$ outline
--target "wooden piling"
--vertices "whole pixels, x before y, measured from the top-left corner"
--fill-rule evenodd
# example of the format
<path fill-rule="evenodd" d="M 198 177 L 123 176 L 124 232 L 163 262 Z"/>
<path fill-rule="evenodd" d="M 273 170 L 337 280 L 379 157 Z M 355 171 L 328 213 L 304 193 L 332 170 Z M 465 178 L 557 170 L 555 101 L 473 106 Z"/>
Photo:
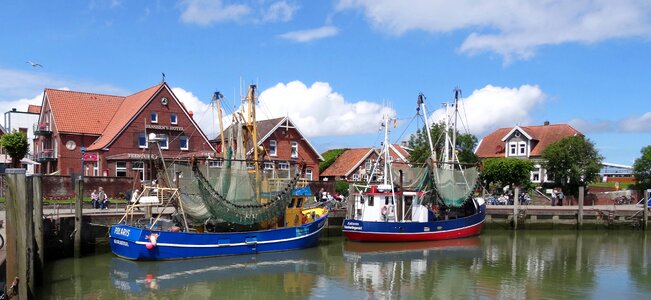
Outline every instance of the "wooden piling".
<path fill-rule="evenodd" d="M 513 207 L 513 226 L 514 230 L 517 230 L 518 218 L 518 212 L 519 198 L 518 200 L 519 194 L 519 188 L 516 187 L 514 192 Z"/>
<path fill-rule="evenodd" d="M 83 200 L 83 183 L 82 179 L 76 179 L 76 191 L 77 197 L 75 203 L 75 220 L 74 243 L 74 257 L 77 258 L 81 257 L 81 247 L 82 227 L 83 205 L 82 206 Z"/>
<path fill-rule="evenodd" d="M 583 214 L 584 204 L 584 193 L 585 187 L 581 186 L 582 187 L 579 187 L 578 209 L 577 224 L 578 229 L 582 229 L 583 225 L 583 220 L 584 212 Z"/>
<path fill-rule="evenodd" d="M 6 210 L 7 216 L 6 239 L 7 245 L 6 267 L 7 289 L 17 277 L 18 284 L 13 291 L 7 291 L 10 293 L 17 293 L 19 299 L 34 299 L 34 274 L 33 263 L 34 247 L 32 203 L 32 181 L 27 179 L 25 169 L 5 169 L 5 175 L 7 191 L 6 196 Z"/>
<path fill-rule="evenodd" d="M 42 178 L 40 174 L 31 175 L 32 180 L 33 206 L 34 235 L 35 243 L 34 269 L 35 279 L 35 283 L 37 286 L 42 284 L 43 280 L 43 270 L 45 261 L 44 258 L 44 242 L 43 219 L 43 209 L 42 186 Z"/>
<path fill-rule="evenodd" d="M 648 202 L 651 190 L 651 189 L 647 189 L 644 194 L 645 195 L 644 198 L 643 205 L 644 209 L 643 214 L 643 229 L 646 230 L 648 225 L 649 209 Z"/>

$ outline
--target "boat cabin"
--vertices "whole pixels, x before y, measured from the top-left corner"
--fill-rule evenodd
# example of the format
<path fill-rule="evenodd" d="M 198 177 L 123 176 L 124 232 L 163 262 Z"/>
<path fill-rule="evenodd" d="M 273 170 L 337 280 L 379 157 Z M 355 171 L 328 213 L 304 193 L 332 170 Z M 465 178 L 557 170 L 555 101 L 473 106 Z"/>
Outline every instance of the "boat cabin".
<path fill-rule="evenodd" d="M 434 215 L 426 206 L 421 203 L 424 193 L 411 191 L 404 191 L 397 189 L 392 190 L 390 185 L 381 184 L 369 186 L 367 192 L 353 193 L 354 202 L 352 211 L 355 214 L 351 218 L 364 221 L 387 222 L 426 222 L 434 219 Z"/>

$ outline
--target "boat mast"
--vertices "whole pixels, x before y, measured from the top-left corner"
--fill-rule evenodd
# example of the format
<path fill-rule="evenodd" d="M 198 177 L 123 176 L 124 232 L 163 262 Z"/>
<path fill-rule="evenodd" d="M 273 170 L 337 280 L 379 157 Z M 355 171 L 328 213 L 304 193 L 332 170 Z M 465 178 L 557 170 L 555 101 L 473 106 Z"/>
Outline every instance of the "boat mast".
<path fill-rule="evenodd" d="M 214 93 L 213 100 L 216 100 L 215 101 L 217 105 L 218 116 L 220 133 L 221 141 L 221 150 L 222 154 L 226 152 L 224 150 L 225 148 L 225 140 L 223 128 L 222 110 L 221 107 L 221 99 L 223 99 L 223 95 L 218 91 Z M 223 155 L 224 157 L 225 159 L 225 155 Z"/>
<path fill-rule="evenodd" d="M 461 91 L 459 87 L 454 88 L 454 96 L 455 94 L 454 102 L 453 106 L 454 106 L 453 111 L 452 142 L 452 154 L 451 152 L 452 158 L 451 158 L 454 162 L 458 162 L 458 157 L 456 154 L 456 148 L 457 128 L 458 106 L 459 100 L 461 96 Z"/>
<path fill-rule="evenodd" d="M 425 97 L 423 93 L 418 94 L 418 108 L 421 108 L 423 112 L 424 116 L 424 120 L 425 126 L 427 131 L 426 134 L 430 148 L 430 155 L 433 162 L 437 161 L 436 160 L 436 152 L 432 142 L 431 133 L 429 125 L 428 116 L 425 105 Z"/>

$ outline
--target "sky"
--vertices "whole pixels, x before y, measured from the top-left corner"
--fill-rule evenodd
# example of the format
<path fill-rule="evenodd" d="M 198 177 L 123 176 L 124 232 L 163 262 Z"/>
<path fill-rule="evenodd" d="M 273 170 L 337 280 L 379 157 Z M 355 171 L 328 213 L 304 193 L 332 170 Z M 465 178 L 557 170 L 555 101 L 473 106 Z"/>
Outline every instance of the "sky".
<path fill-rule="evenodd" d="M 480 138 L 501 127 L 567 123 L 579 130 L 594 143 L 606 162 L 631 166 L 642 148 L 651 144 L 651 2 L 643 0 L 546 0 L 443 1 L 433 0 L 344 0 L 322 1 L 262 0 L 238 1 L 216 0 L 147 1 L 143 0 L 6 1 L 0 14 L 0 112 L 26 109 L 28 104 L 41 104 L 43 89 L 50 88 L 126 96 L 160 83 L 163 77 L 210 138 L 219 131 L 210 101 L 215 90 L 224 94 L 227 114 L 238 107 L 249 83 L 259 86 L 259 119 L 289 116 L 318 151 L 347 147 L 378 147 L 383 138 L 380 125 L 383 114 L 397 118 L 397 128 L 391 128 L 391 142 L 406 140 L 424 122 L 416 117 L 416 99 L 423 92 L 432 121 L 442 113 L 442 103 L 453 101 L 453 88 L 461 88 L 463 129 Z"/>

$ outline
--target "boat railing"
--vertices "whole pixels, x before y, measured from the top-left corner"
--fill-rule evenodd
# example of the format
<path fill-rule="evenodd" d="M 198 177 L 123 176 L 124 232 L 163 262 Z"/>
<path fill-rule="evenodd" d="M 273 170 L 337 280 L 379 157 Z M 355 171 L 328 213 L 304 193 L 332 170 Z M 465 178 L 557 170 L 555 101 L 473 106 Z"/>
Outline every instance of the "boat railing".
<path fill-rule="evenodd" d="M 149 229 L 154 229 L 162 214 L 160 212 L 154 220 L 153 217 L 152 211 L 154 207 L 162 207 L 162 211 L 172 206 L 177 208 L 183 217 L 186 232 L 188 229 L 187 223 L 183 209 L 182 201 L 178 201 L 180 193 L 178 188 L 172 188 L 156 186 L 144 186 L 142 192 L 131 199 L 126 208 L 126 212 L 119 222 L 120 223 L 126 222 L 133 224 L 134 213 L 144 208 L 145 212 L 145 218 L 152 220 L 148 225 Z"/>

